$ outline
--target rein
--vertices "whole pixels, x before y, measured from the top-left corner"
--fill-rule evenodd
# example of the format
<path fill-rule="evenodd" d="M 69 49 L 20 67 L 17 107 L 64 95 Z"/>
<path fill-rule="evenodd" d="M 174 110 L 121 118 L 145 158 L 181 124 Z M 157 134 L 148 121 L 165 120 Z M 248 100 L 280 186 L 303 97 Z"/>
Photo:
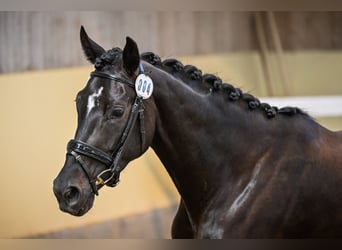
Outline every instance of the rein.
<path fill-rule="evenodd" d="M 129 137 L 139 116 L 141 143 L 141 153 L 144 150 L 146 142 L 144 120 L 144 108 L 143 97 L 137 92 L 136 85 L 129 80 L 106 73 L 93 71 L 90 77 L 97 77 L 107 79 L 126 84 L 135 89 L 136 95 L 127 124 L 123 131 L 119 142 L 111 155 L 99 149 L 79 140 L 69 140 L 67 147 L 67 155 L 73 156 L 79 164 L 89 180 L 90 185 L 94 194 L 98 196 L 98 190 L 114 178 L 114 182 L 110 186 L 115 187 L 119 181 L 121 169 L 119 169 L 119 163 L 126 146 Z M 107 166 L 107 168 L 94 177 L 91 176 L 91 172 L 83 158 L 83 156 L 91 158 Z M 144 75 L 144 71 L 142 66 L 140 63 L 140 75 Z"/>

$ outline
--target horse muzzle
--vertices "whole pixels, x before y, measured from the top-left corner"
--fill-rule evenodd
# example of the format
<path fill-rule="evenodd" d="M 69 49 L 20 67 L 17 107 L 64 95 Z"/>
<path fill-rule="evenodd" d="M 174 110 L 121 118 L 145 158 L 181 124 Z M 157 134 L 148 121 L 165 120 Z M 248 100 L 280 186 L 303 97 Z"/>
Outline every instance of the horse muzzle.
<path fill-rule="evenodd" d="M 94 200 L 94 194 L 90 190 L 82 191 L 82 188 L 75 185 L 66 185 L 57 178 L 54 181 L 53 187 L 53 191 L 58 201 L 60 210 L 75 216 L 81 216 L 88 212 L 92 208 Z"/>

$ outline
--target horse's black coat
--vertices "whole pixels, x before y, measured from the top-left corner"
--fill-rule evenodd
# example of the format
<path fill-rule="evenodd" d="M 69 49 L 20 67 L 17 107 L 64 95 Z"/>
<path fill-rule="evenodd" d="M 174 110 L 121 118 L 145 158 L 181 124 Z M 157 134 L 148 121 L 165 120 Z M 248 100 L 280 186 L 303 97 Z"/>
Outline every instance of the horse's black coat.
<path fill-rule="evenodd" d="M 154 94 L 144 102 L 145 107 L 146 147 L 141 150 L 139 125 L 134 129 L 120 163 L 120 169 L 124 169 L 128 162 L 139 157 L 150 145 L 161 160 L 178 190 L 181 196 L 180 206 L 172 226 L 172 236 L 176 238 L 301 238 L 342 237 L 342 132 L 332 132 L 321 126 L 303 111 L 295 107 L 278 108 L 262 102 L 250 94 L 245 93 L 212 74 L 202 74 L 201 70 L 193 66 L 185 66 L 176 59 L 161 60 L 158 56 L 150 52 L 139 55 L 136 43 L 128 37 L 124 50 L 114 49 L 106 52 L 88 37 L 82 27 L 81 32 L 81 42 L 87 58 L 94 64 L 97 71 L 114 75 L 134 81 L 138 71 L 139 57 L 147 62 L 142 62 L 146 73 L 154 80 Z M 92 78 L 84 89 L 79 92 L 77 97 L 78 125 L 75 138 L 109 153 L 113 151 L 125 127 L 135 96 L 134 90 L 122 83 L 100 78 Z M 78 216 L 83 215 L 92 207 L 94 196 L 84 174 L 75 159 L 67 157 L 65 165 L 54 182 L 54 191 L 62 210 Z M 85 159 L 94 173 L 103 170 L 104 166 L 92 159 Z M 100 88 L 104 91 L 97 97 L 95 107 L 89 111 L 87 104 L 90 96 L 98 92 Z M 114 111 L 120 116 L 107 116 Z"/>

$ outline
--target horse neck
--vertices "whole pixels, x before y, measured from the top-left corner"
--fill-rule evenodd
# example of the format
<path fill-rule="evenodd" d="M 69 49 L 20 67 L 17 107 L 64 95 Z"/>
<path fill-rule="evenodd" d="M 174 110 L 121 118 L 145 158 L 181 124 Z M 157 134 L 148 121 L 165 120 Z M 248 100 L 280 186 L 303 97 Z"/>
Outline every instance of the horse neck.
<path fill-rule="evenodd" d="M 244 157 L 240 155 L 247 150 L 240 144 L 236 144 L 237 138 L 242 141 L 247 134 L 243 131 L 249 122 L 248 119 L 242 117 L 240 108 L 238 104 L 231 105 L 231 110 L 221 107 L 228 104 L 223 102 L 223 98 L 212 93 L 205 95 L 197 93 L 167 73 L 155 68 L 150 68 L 151 76 L 154 82 L 154 92 L 153 96 L 157 111 L 156 132 L 152 143 L 152 147 L 164 165 L 177 188 L 188 209 L 194 212 L 193 216 L 201 214 L 201 207 L 205 207 L 219 189 L 222 182 L 227 183 L 227 179 L 234 174 L 233 162 Z M 227 157 L 228 152 L 231 156 Z"/>

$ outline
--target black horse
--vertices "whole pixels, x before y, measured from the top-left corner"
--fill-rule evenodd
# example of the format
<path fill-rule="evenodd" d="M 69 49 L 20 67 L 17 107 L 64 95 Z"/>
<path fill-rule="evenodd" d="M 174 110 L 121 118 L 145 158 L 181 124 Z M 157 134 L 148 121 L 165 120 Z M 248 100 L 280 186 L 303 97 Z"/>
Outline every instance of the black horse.
<path fill-rule="evenodd" d="M 68 143 L 65 165 L 55 180 L 53 189 L 61 210 L 76 216 L 84 215 L 92 207 L 95 195 L 103 185 L 116 186 L 120 173 L 130 161 L 140 156 L 151 146 L 161 160 L 181 195 L 180 205 L 172 226 L 172 238 L 289 238 L 342 237 L 342 133 L 329 131 L 300 109 L 295 107 L 277 108 L 261 102 L 253 96 L 245 93 L 211 74 L 202 75 L 201 70 L 173 59 L 163 61 L 156 55 L 150 52 L 139 55 L 137 44 L 128 36 L 123 50 L 116 48 L 107 51 L 90 39 L 81 26 L 81 43 L 87 59 L 96 66 L 85 88 L 77 94 L 76 101 L 78 116 L 78 125 L 75 138 Z"/>

